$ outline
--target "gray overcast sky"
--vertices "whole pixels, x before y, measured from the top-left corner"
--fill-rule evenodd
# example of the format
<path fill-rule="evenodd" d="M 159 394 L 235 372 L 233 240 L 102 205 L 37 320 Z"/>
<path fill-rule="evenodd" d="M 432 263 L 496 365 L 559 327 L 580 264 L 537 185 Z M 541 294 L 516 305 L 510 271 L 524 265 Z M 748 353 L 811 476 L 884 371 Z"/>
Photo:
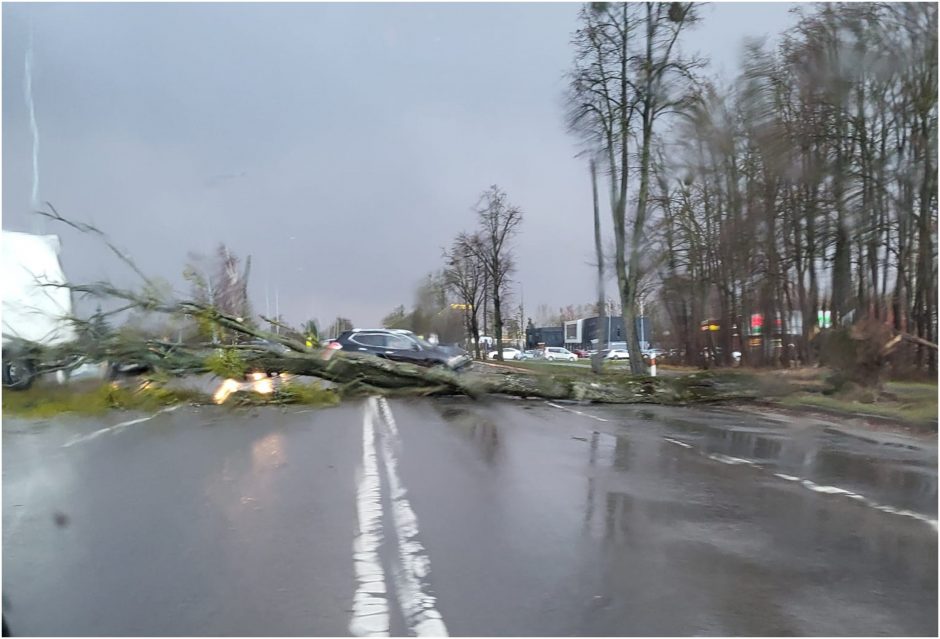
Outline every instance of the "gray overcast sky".
<path fill-rule="evenodd" d="M 590 301 L 593 294 L 591 202 L 587 170 L 563 124 L 563 76 L 571 61 L 570 35 L 576 27 L 577 4 L 3 4 L 3 228 L 62 235 L 64 267 L 73 282 L 107 278 L 120 284 L 133 281 L 124 268 L 90 239 L 30 216 L 31 140 L 24 98 L 24 60 L 32 24 L 34 49 L 33 91 L 40 134 L 40 199 L 51 201 L 64 215 L 100 225 L 148 271 L 182 288 L 181 272 L 188 251 L 210 252 L 219 241 L 254 260 L 250 291 L 256 310 L 264 313 L 266 284 L 280 291 L 281 313 L 294 324 L 315 316 L 326 323 L 340 313 L 360 325 L 372 325 L 399 303 L 410 307 L 415 286 L 425 273 L 441 266 L 440 251 L 456 233 L 474 226 L 473 204 L 488 185 L 498 183 L 526 213 L 516 245 L 528 316 L 540 302 L 556 307 Z M 734 73 L 744 36 L 776 35 L 793 22 L 788 4 L 712 4 L 703 8 L 704 21 L 687 35 L 685 47 L 712 58 L 714 72 Z"/>

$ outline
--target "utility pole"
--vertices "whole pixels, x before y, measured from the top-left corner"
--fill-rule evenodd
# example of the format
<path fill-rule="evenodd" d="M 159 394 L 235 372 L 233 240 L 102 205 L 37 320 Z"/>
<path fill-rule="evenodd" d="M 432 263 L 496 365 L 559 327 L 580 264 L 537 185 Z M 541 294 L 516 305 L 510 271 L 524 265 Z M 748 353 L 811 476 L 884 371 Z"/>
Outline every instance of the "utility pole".
<path fill-rule="evenodd" d="M 522 343 L 523 350 L 525 350 L 526 342 L 525 314 L 524 311 L 524 286 L 520 281 L 520 320 L 519 324 L 520 328 L 520 340 Z"/>

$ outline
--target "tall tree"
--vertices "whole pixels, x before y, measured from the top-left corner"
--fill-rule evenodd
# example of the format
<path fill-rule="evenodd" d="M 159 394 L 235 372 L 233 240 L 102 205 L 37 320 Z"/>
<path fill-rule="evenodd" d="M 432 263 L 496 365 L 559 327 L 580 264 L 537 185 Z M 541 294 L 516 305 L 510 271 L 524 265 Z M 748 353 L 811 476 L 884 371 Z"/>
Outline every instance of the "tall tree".
<path fill-rule="evenodd" d="M 227 314 L 249 320 L 252 316 L 251 304 L 247 292 L 247 287 L 251 264 L 251 256 L 246 257 L 243 270 L 239 267 L 241 260 L 223 243 L 220 243 L 216 251 L 216 260 L 217 270 L 215 279 L 218 284 L 215 299 L 218 309 Z"/>
<path fill-rule="evenodd" d="M 669 161 L 653 167 L 654 181 L 650 207 L 661 212 L 653 237 L 666 257 L 660 281 L 674 324 L 691 337 L 699 322 L 720 317 L 720 339 L 726 363 L 732 344 L 754 342 L 754 350 L 742 349 L 750 364 L 786 364 L 790 357 L 810 362 L 815 356 L 810 340 L 832 322 L 845 324 L 871 318 L 917 334 L 922 367 L 935 370 L 935 349 L 927 346 L 937 335 L 936 264 L 937 5 L 858 3 L 820 5 L 801 10 L 797 25 L 785 32 L 776 51 L 749 44 L 739 80 L 724 87 L 703 85 L 695 104 L 676 132 Z M 687 339 L 688 350 L 699 352 L 694 339 Z"/>
<path fill-rule="evenodd" d="M 253 313 L 247 290 L 251 261 L 250 256 L 246 258 L 244 268 L 240 268 L 241 261 L 224 243 L 220 243 L 211 258 L 198 253 L 191 253 L 183 271 L 184 278 L 190 283 L 191 291 L 194 300 L 213 307 L 219 311 L 241 319 L 249 325 L 254 325 Z M 223 331 L 213 324 L 201 322 L 202 330 L 214 341 L 236 339 L 239 334 L 232 331 Z"/>
<path fill-rule="evenodd" d="M 330 330 L 330 334 L 331 338 L 335 338 L 346 331 L 352 330 L 354 326 L 351 320 L 338 315 L 331 325 Z"/>
<path fill-rule="evenodd" d="M 482 357 L 480 350 L 480 311 L 485 298 L 484 282 L 486 267 L 482 259 L 483 252 L 483 241 L 479 233 L 470 234 L 461 233 L 454 241 L 451 247 L 444 251 L 445 266 L 444 279 L 446 285 L 456 298 L 463 311 L 468 336 L 470 337 L 477 360 Z"/>
<path fill-rule="evenodd" d="M 696 12 L 694 3 L 590 3 L 580 13 L 581 26 L 574 35 L 575 59 L 570 84 L 568 126 L 604 159 L 610 182 L 610 196 L 615 245 L 614 263 L 621 300 L 621 309 L 631 355 L 631 370 L 635 373 L 645 372 L 635 323 L 638 286 L 642 277 L 641 252 L 647 241 L 648 208 L 651 156 L 657 124 L 663 117 L 682 109 L 688 100 L 688 81 L 699 62 L 682 58 L 674 49 L 682 28 L 696 21 Z M 639 183 L 630 235 L 627 230 L 628 185 L 634 169 L 639 169 Z M 636 167 L 630 167 L 631 149 L 635 147 Z"/>
<path fill-rule="evenodd" d="M 473 250 L 479 250 L 478 256 L 484 266 L 489 296 L 493 307 L 493 324 L 496 342 L 497 359 L 502 360 L 503 340 L 503 299 L 509 294 L 510 277 L 515 268 L 512 241 L 522 220 L 522 212 L 520 208 L 510 203 L 507 194 L 494 184 L 481 197 L 477 210 L 481 243 Z"/>
<path fill-rule="evenodd" d="M 381 320 L 381 327 L 393 329 L 405 329 L 408 323 L 408 315 L 406 312 L 404 305 L 400 305 Z"/>

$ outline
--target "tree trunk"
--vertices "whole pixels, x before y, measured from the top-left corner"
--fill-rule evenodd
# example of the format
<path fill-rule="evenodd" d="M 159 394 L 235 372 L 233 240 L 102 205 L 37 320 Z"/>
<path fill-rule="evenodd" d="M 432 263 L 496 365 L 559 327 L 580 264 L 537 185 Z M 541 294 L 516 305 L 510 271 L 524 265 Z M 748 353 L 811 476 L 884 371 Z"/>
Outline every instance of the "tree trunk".
<path fill-rule="evenodd" d="M 479 360 L 482 358 L 480 347 L 480 334 L 478 318 L 476 311 L 475 311 L 470 314 L 470 323 L 471 335 L 474 342 L 475 357 Z"/>
<path fill-rule="evenodd" d="M 496 359 L 503 362 L 503 342 L 501 298 L 499 287 L 498 285 L 493 285 L 493 311 L 494 315 L 493 324 L 496 343 Z"/>
<path fill-rule="evenodd" d="M 639 262 L 641 243 L 644 239 L 644 231 L 646 222 L 650 174 L 650 162 L 653 125 L 652 67 L 653 55 L 653 25 L 651 15 L 651 4 L 647 4 L 647 45 L 646 92 L 642 112 L 642 140 L 640 162 L 640 182 L 636 210 L 631 237 L 631 252 L 622 301 L 622 312 L 630 357 L 630 366 L 632 374 L 646 374 L 646 368 L 641 352 L 635 319 L 636 313 L 637 291 L 640 279 L 640 266 Z"/>
<path fill-rule="evenodd" d="M 835 247 L 833 261 L 832 286 L 832 301 L 831 306 L 833 325 L 839 325 L 848 310 L 849 294 L 851 285 L 850 240 L 847 226 L 844 196 L 844 168 L 842 143 L 844 132 L 840 117 L 838 126 L 836 159 L 833 171 L 833 196 L 835 203 L 836 218 L 835 223 Z"/>
<path fill-rule="evenodd" d="M 590 169 L 592 185 L 595 250 L 597 266 L 598 315 L 599 319 L 597 352 L 592 359 L 591 363 L 592 371 L 598 374 L 602 372 L 603 364 L 602 345 L 608 341 L 606 333 L 607 325 L 605 318 L 607 314 L 604 281 L 604 259 L 601 234 L 599 205 L 597 184 L 596 163 L 593 157 L 590 162 Z"/>

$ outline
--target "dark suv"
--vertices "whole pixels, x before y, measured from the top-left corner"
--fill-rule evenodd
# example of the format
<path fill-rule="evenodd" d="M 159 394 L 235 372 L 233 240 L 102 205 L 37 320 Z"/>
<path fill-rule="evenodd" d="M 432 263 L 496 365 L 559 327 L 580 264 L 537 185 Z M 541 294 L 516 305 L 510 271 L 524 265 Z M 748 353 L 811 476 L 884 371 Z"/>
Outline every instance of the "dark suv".
<path fill-rule="evenodd" d="M 426 366 L 444 366 L 453 370 L 461 369 L 471 362 L 469 355 L 461 348 L 454 346 L 435 345 L 420 338 L 409 331 L 394 329 L 356 329 L 342 333 L 334 342 L 346 351 L 372 354 L 392 360 L 406 362 Z"/>

